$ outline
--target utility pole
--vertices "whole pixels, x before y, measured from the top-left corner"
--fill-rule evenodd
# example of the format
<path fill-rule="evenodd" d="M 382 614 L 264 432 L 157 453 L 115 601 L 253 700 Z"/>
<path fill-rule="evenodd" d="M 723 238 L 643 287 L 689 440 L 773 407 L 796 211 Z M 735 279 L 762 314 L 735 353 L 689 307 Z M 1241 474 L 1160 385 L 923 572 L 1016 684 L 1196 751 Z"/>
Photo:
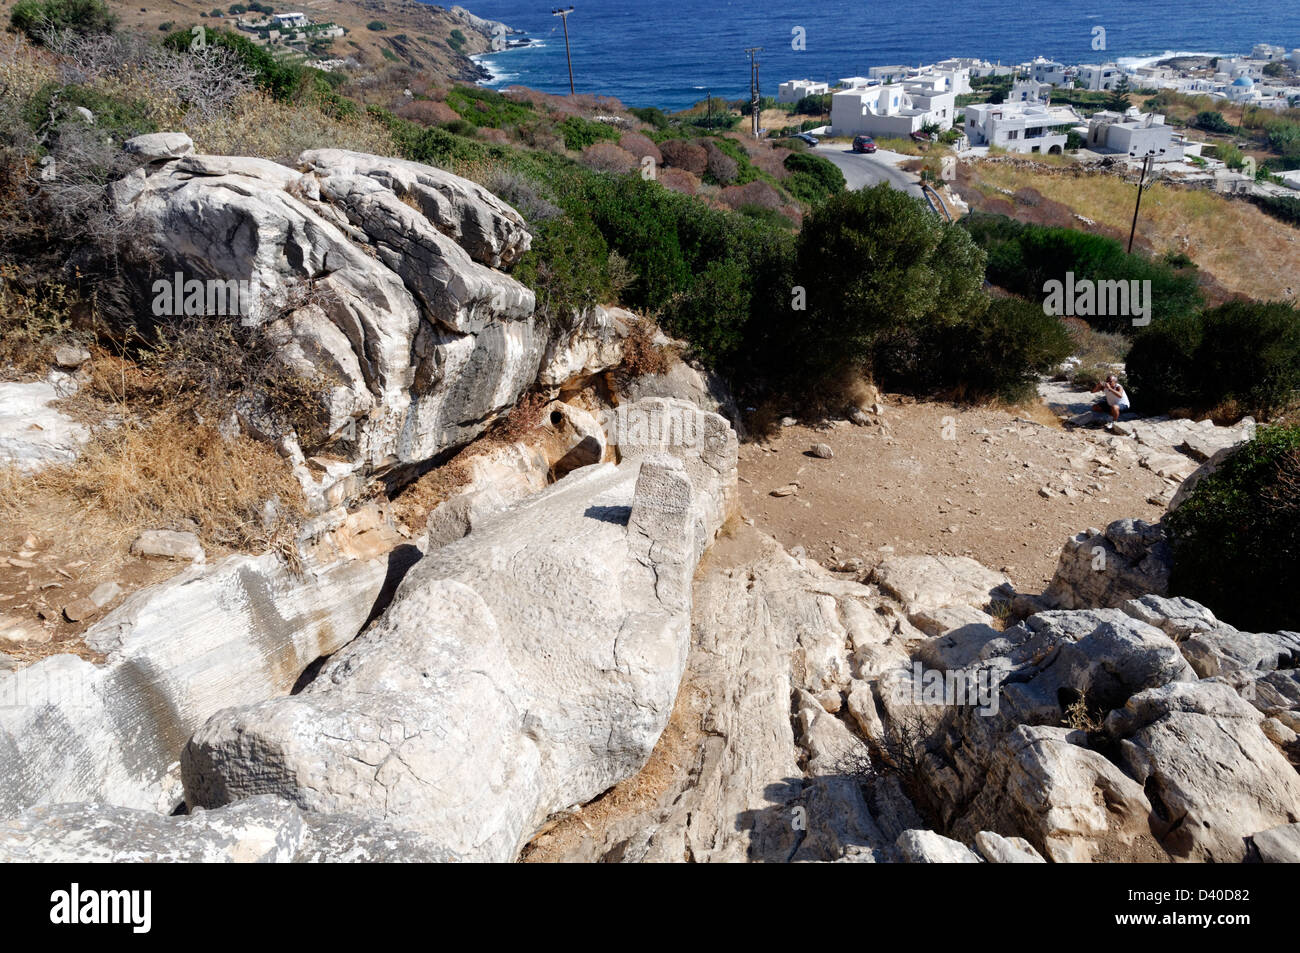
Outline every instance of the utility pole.
<path fill-rule="evenodd" d="M 759 63 L 755 58 L 755 54 L 764 50 L 760 47 L 746 48 L 745 52 L 749 55 L 751 62 L 751 105 L 752 131 L 754 136 L 757 140 L 760 135 L 760 105 L 761 99 L 759 81 Z"/>
<path fill-rule="evenodd" d="M 1141 198 L 1144 190 L 1150 186 L 1146 182 L 1146 176 L 1152 160 L 1157 154 L 1156 150 L 1148 150 L 1143 157 L 1143 163 L 1139 183 L 1134 215 L 1128 243 L 1128 254 L 1132 253 L 1133 245 Z M 1129 156 L 1136 157 L 1136 152 L 1131 152 Z M 1158 149 L 1159 153 L 1164 153 L 1165 149 Z"/>
<path fill-rule="evenodd" d="M 567 16 L 575 10 L 571 4 L 567 9 L 559 8 L 553 9 L 552 14 L 561 17 L 564 27 L 564 31 L 566 51 L 566 59 L 568 63 L 568 68 L 570 87 L 570 96 L 574 95 L 574 86 L 572 65 L 567 27 Z"/>

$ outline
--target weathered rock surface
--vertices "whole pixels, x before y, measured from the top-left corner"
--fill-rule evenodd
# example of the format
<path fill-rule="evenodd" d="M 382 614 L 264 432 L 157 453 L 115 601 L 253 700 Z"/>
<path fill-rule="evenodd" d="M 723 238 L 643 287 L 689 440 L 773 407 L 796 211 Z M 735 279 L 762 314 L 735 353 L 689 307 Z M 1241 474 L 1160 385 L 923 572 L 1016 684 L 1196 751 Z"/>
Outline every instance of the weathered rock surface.
<path fill-rule="evenodd" d="M 500 271 L 528 248 L 529 236 L 519 215 L 478 185 L 426 165 L 333 150 L 317 150 L 303 154 L 304 173 L 257 158 L 188 155 L 143 166 L 112 186 L 116 210 L 143 225 L 148 237 L 138 250 L 157 257 L 148 274 L 249 282 L 245 314 L 229 318 L 264 324 L 283 364 L 302 376 L 329 380 L 327 407 L 306 432 L 295 432 L 270 409 L 246 406 L 240 416 L 244 429 L 278 442 L 294 460 L 311 503 L 319 512 L 346 501 L 368 474 L 427 460 L 476 436 L 535 380 L 549 337 L 533 323 L 533 293 Z M 332 462 L 309 468 L 306 456 L 329 449 Z"/>
<path fill-rule="evenodd" d="M 12 466 L 25 473 L 31 473 L 51 464 L 71 463 L 76 460 L 82 445 L 90 438 L 88 429 L 50 405 L 64 395 L 55 384 L 47 381 L 33 382 L 0 382 L 0 467 Z"/>
<path fill-rule="evenodd" d="M 385 819 L 398 826 L 427 833 L 441 846 L 469 860 L 509 860 L 549 814 L 590 799 L 642 767 L 668 719 L 687 658 L 691 573 L 720 525 L 734 487 L 736 439 L 722 419 L 714 417 L 704 446 L 661 445 L 658 452 L 624 455 L 624 464 L 585 467 L 429 555 L 410 572 L 379 624 L 330 660 L 310 686 L 292 698 L 227 709 L 206 722 L 187 746 L 182 766 L 188 803 L 212 807 L 258 793 L 275 793 L 308 810 Z M 660 401 L 663 414 L 680 410 Z"/>
<path fill-rule="evenodd" d="M 208 567 L 194 567 L 162 584 L 137 591 L 84 635 L 86 645 L 108 657 L 101 666 L 71 655 L 56 655 L 0 677 L 0 815 L 11 816 L 29 806 L 94 799 L 133 808 L 169 811 L 181 798 L 178 763 L 182 748 L 194 730 L 219 709 L 289 693 L 304 670 L 319 657 L 336 651 L 354 637 L 373 611 L 389 574 L 390 552 L 399 540 L 371 511 L 363 510 L 323 526 L 321 539 L 306 552 L 302 576 L 295 575 L 276 554 L 231 557 Z"/>
<path fill-rule="evenodd" d="M 1149 594 L 1167 595 L 1172 556 L 1161 525 L 1134 519 L 1122 519 L 1111 523 L 1104 532 L 1086 531 L 1067 540 L 1062 550 L 1055 575 L 1040 600 L 1048 606 L 1061 609 L 1115 608 Z"/>
<path fill-rule="evenodd" d="M 1263 716 L 1223 681 L 1207 680 L 1198 682 L 1170 684 L 1134 695 L 1121 710 L 1112 711 L 1105 724 L 1109 735 L 1121 740 L 1121 761 L 1150 796 L 1155 815 L 1154 827 L 1166 848 L 1179 859 L 1237 863 L 1246 857 L 1245 839 L 1262 830 L 1300 821 L 1300 776 L 1258 727 Z"/>
<path fill-rule="evenodd" d="M 1300 824 L 1291 824 L 1257 833 L 1251 839 L 1261 861 L 1268 863 L 1300 863 Z"/>
<path fill-rule="evenodd" d="M 833 576 L 811 561 L 795 559 L 769 538 L 745 527 L 717 543 L 695 585 L 692 663 L 678 701 L 685 723 L 700 726 L 688 749 L 679 753 L 681 771 L 643 809 L 583 834 L 562 857 L 568 860 L 735 862 L 866 861 L 898 859 L 895 843 L 902 832 L 924 826 L 893 777 L 872 772 L 864 742 L 848 712 L 829 713 L 819 696 L 849 692 L 849 709 L 871 691 L 855 675 L 904 662 L 907 621 L 895 606 L 887 616 L 874 611 L 878 594 L 868 586 Z"/>
<path fill-rule="evenodd" d="M 877 566 L 870 580 L 887 593 L 902 602 L 910 615 L 937 609 L 966 606 L 977 609 L 987 608 L 997 595 L 1000 588 L 1011 584 L 1007 575 L 989 570 L 970 558 L 957 556 L 904 556 L 888 558 Z"/>
<path fill-rule="evenodd" d="M 35 808 L 0 824 L 0 863 L 308 863 L 331 862 L 382 863 L 426 863 L 458 860 L 421 835 L 379 823 L 342 815 L 312 815 L 276 798 L 261 795 L 214 811 L 200 811 L 188 816 L 172 816 L 94 803 L 69 803 Z"/>

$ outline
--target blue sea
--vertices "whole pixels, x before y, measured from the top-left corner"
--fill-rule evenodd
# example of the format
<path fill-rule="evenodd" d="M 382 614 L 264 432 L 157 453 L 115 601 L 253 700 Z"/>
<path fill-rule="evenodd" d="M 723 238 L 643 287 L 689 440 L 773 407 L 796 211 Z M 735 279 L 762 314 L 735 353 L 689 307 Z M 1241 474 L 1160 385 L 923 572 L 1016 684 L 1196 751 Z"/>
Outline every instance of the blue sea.
<path fill-rule="evenodd" d="M 617 96 L 627 105 L 680 109 L 704 99 L 706 93 L 732 100 L 747 96 L 750 72 L 745 47 L 760 46 L 760 78 L 765 95 L 774 95 L 780 81 L 799 78 L 827 81 L 865 73 L 873 65 L 921 64 L 952 56 L 973 56 L 1006 63 L 1023 62 L 1039 55 L 1069 63 L 1146 58 L 1169 52 L 1248 53 L 1255 43 L 1266 42 L 1290 49 L 1300 47 L 1300 0 L 1021 0 L 958 0 L 948 3 L 872 3 L 861 0 L 821 0 L 795 4 L 764 0 L 578 0 L 568 19 L 576 91 Z M 493 73 L 492 86 L 519 84 L 557 94 L 569 91 L 561 22 L 545 0 L 459 0 L 472 13 L 527 31 L 534 44 L 484 56 L 478 61 Z M 1106 50 L 1093 50 L 1095 26 L 1105 29 Z M 802 28 L 806 50 L 792 49 L 796 28 Z"/>

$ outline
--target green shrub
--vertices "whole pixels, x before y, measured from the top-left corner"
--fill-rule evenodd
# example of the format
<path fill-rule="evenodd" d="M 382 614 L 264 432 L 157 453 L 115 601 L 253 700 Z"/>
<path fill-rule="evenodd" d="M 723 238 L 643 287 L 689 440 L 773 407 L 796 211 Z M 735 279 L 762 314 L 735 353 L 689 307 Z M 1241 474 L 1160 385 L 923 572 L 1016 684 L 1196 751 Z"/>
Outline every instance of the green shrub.
<path fill-rule="evenodd" d="M 826 94 L 805 96 L 795 104 L 793 112 L 797 114 L 819 116 L 830 112 L 831 106 L 831 94 Z"/>
<path fill-rule="evenodd" d="M 373 20 L 367 23 L 367 29 L 377 32 L 385 31 L 388 29 L 385 21 Z"/>
<path fill-rule="evenodd" d="M 659 130 L 667 129 L 671 123 L 669 117 L 660 109 L 656 107 L 635 107 L 628 110 L 635 117 Z"/>
<path fill-rule="evenodd" d="M 501 128 L 534 119 L 536 115 L 531 103 L 526 101 L 516 102 L 491 89 L 472 86 L 458 86 L 447 92 L 446 104 L 467 121 L 476 126 Z"/>
<path fill-rule="evenodd" d="M 442 124 L 442 128 L 456 135 L 467 137 L 473 137 L 477 127 L 472 123 L 464 119 L 457 119 Z"/>
<path fill-rule="evenodd" d="M 557 127 L 564 140 L 566 149 L 577 152 L 599 141 L 617 141 L 621 136 L 620 131 L 608 124 L 587 120 L 577 116 L 569 116 Z"/>
<path fill-rule="evenodd" d="M 600 232 L 588 217 L 580 215 L 575 217 L 557 217 L 530 224 L 533 240 L 530 249 L 515 266 L 512 276 L 536 292 L 538 312 L 557 322 L 573 311 L 608 301 L 612 292 L 607 267 L 609 248 Z"/>
<path fill-rule="evenodd" d="M 1128 355 L 1127 368 L 1135 403 L 1145 412 L 1162 412 L 1176 409 L 1202 411 L 1235 407 L 1237 411 L 1265 418 L 1289 405 L 1300 391 L 1300 312 L 1288 304 L 1233 301 L 1198 315 L 1184 316 L 1153 324 L 1138 334 Z"/>
<path fill-rule="evenodd" d="M 1127 357 L 1126 370 L 1134 406 L 1144 413 L 1161 413 L 1176 409 L 1190 409 L 1200 404 L 1201 384 L 1196 358 L 1201 343 L 1202 325 L 1199 314 L 1173 316 L 1142 329 L 1135 336 Z"/>
<path fill-rule="evenodd" d="M 1220 112 L 1206 110 L 1198 113 L 1192 123 L 1195 127 L 1211 132 L 1226 134 L 1233 132 L 1234 127 L 1226 121 Z"/>
<path fill-rule="evenodd" d="M 994 298 L 982 313 L 975 309 L 953 323 L 933 322 L 892 328 L 882 334 L 872 349 L 876 381 L 888 388 L 921 395 L 939 395 L 971 401 L 998 398 L 1009 401 L 1021 400 L 1033 394 L 1039 375 L 1059 364 L 1072 350 L 1069 334 L 1059 320 L 1043 313 L 1041 308 L 1020 298 Z"/>
<path fill-rule="evenodd" d="M 59 30 L 70 30 L 83 35 L 114 32 L 118 19 L 102 0 L 19 0 L 12 9 L 10 18 L 11 26 L 35 42 L 41 42 L 40 34 L 48 29 Z"/>
<path fill-rule="evenodd" d="M 1197 370 L 1200 376 L 1202 402 L 1206 409 L 1231 401 L 1260 416 L 1267 416 L 1286 407 L 1300 389 L 1300 312 L 1285 302 L 1266 303 L 1243 301 L 1233 301 L 1203 313 L 1201 344 L 1197 351 Z"/>
<path fill-rule="evenodd" d="M 1127 254 L 1122 244 L 1116 240 L 1068 228 L 1053 228 L 1022 223 L 1005 216 L 977 212 L 959 221 L 988 255 L 987 276 L 990 282 L 1030 300 L 1044 301 L 1047 281 L 1064 281 L 1068 271 L 1073 273 L 1076 282 L 1083 279 L 1095 281 L 1151 281 L 1150 305 L 1153 324 L 1172 316 L 1193 313 L 1203 301 L 1194 269 L 1178 268 L 1164 261 L 1154 261 L 1139 254 Z M 1128 315 L 1083 316 L 1095 329 L 1124 333 L 1133 333 L 1132 317 Z"/>
<path fill-rule="evenodd" d="M 826 158 L 814 154 L 792 152 L 782 163 L 785 167 L 792 175 L 782 183 L 791 194 L 803 201 L 813 203 L 844 191 L 846 184 L 842 171 Z"/>
<path fill-rule="evenodd" d="M 805 218 L 798 242 L 797 274 L 808 295 L 808 310 L 801 322 L 792 322 L 791 338 L 809 351 L 800 360 L 812 366 L 869 360 L 878 336 L 904 328 L 953 323 L 984 306 L 982 292 L 984 256 L 963 230 L 940 223 L 919 200 L 884 185 L 835 195 Z"/>
<path fill-rule="evenodd" d="M 467 41 L 466 37 L 462 31 L 458 29 L 453 29 L 450 33 L 447 43 L 449 47 L 458 53 L 462 51 Z"/>
<path fill-rule="evenodd" d="M 1199 482 L 1185 501 L 1165 518 L 1173 552 L 1170 592 L 1199 601 L 1228 623 L 1249 631 L 1265 632 L 1300 629 L 1300 604 L 1295 597 L 1300 585 L 1300 426 L 1261 428 L 1255 439 L 1230 456 L 1216 471 Z"/>

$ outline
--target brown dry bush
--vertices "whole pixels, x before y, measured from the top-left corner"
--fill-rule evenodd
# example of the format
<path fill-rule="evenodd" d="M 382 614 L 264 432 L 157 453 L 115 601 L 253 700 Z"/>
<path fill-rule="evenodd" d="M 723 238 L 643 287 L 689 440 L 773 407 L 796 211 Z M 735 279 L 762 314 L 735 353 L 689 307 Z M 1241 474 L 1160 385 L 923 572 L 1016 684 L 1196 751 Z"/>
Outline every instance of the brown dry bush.
<path fill-rule="evenodd" d="M 718 198 L 724 204 L 733 209 L 739 209 L 745 206 L 754 206 L 779 212 L 784 204 L 781 195 L 769 184 L 759 179 L 741 186 L 729 186 L 721 190 Z"/>
<path fill-rule="evenodd" d="M 669 355 L 666 349 L 655 343 L 655 337 L 658 329 L 654 322 L 642 316 L 633 324 L 624 340 L 623 359 L 619 369 L 621 374 L 632 378 L 666 373 L 669 367 Z"/>
<path fill-rule="evenodd" d="M 622 135 L 619 141 L 619 146 L 638 158 L 650 156 L 658 166 L 664 163 L 663 156 L 660 150 L 650 138 L 638 132 L 627 132 Z"/>
<path fill-rule="evenodd" d="M 399 117 L 429 126 L 454 121 L 460 117 L 456 112 L 444 103 L 427 100 L 414 100 L 404 103 L 396 112 Z"/>
<path fill-rule="evenodd" d="M 705 147 L 707 155 L 707 162 L 706 171 L 719 185 L 726 186 L 735 181 L 739 173 L 739 164 L 712 142 L 706 142 Z"/>
<path fill-rule="evenodd" d="M 660 184 L 665 188 L 688 195 L 694 195 L 699 192 L 701 185 L 700 179 L 695 175 L 683 169 L 665 168 L 658 173 L 657 178 Z"/>
<path fill-rule="evenodd" d="M 623 174 L 635 170 L 639 165 L 637 158 L 631 153 L 610 142 L 599 142 L 584 148 L 579 161 L 584 165 L 597 171 Z"/>
<path fill-rule="evenodd" d="M 702 176 L 708 168 L 709 153 L 701 146 L 684 140 L 668 140 L 660 144 L 660 150 L 665 163 L 676 168 L 689 172 L 697 176 Z"/>

